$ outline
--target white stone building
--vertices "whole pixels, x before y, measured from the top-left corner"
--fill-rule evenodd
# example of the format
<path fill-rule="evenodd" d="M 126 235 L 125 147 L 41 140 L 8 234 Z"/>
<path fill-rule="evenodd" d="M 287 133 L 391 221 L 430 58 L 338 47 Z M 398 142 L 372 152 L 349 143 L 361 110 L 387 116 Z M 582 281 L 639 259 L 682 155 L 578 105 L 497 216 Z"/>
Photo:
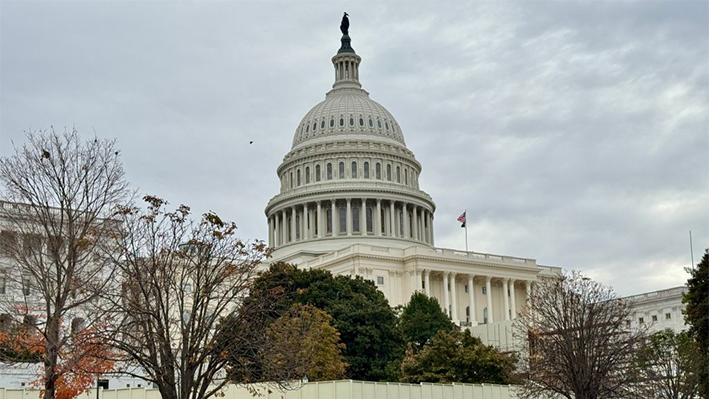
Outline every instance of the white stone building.
<path fill-rule="evenodd" d="M 561 269 L 538 265 L 534 259 L 460 251 L 435 247 L 433 223 L 436 207 L 432 198 L 418 186 L 422 167 L 406 144 L 400 125 L 386 108 L 371 99 L 360 83 L 360 58 L 351 46 L 349 34 L 341 38 L 341 47 L 332 60 L 335 72 L 335 82 L 323 101 L 313 107 L 296 127 L 292 147 L 277 170 L 281 183 L 280 192 L 270 200 L 265 210 L 268 221 L 268 243 L 276 249 L 272 261 L 285 261 L 307 268 L 323 268 L 337 274 L 360 276 L 375 282 L 393 306 L 407 303 L 413 292 L 420 291 L 437 298 L 454 322 L 470 326 L 514 319 L 532 285 L 540 276 L 557 274 Z"/>
<path fill-rule="evenodd" d="M 687 287 L 682 286 L 672 288 L 644 293 L 623 298 L 629 301 L 634 311 L 632 319 L 627 321 L 629 327 L 633 328 L 646 327 L 649 334 L 667 329 L 677 332 L 688 330 L 688 326 L 685 322 L 683 311 L 687 305 L 682 303 L 683 294 L 687 292 Z"/>

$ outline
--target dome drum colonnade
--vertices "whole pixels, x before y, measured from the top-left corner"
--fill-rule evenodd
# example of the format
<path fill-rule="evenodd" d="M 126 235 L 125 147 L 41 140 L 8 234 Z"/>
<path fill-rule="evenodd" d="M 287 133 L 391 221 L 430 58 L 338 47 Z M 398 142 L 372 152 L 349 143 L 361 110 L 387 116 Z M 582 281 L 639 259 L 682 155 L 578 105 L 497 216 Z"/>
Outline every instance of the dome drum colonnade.
<path fill-rule="evenodd" d="M 435 206 L 430 196 L 419 189 L 418 182 L 421 166 L 406 145 L 398 123 L 385 108 L 371 99 L 359 82 L 359 66 L 361 59 L 350 46 L 350 38 L 346 33 L 342 38 L 342 46 L 332 60 L 335 71 L 335 83 L 325 99 L 306 114 L 296 130 L 291 151 L 286 155 L 277 172 L 281 182 L 281 192 L 270 201 L 266 208 L 269 232 L 269 245 L 277 249 L 301 243 L 312 250 L 318 240 L 354 237 L 390 238 L 434 246 L 433 217 Z"/>

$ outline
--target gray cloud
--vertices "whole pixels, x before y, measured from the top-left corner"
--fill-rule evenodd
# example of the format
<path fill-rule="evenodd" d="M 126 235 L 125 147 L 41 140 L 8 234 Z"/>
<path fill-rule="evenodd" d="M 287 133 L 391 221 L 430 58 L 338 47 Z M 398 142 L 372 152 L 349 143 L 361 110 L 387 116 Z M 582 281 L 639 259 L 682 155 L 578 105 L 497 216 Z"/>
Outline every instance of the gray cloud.
<path fill-rule="evenodd" d="M 0 4 L 0 156 L 11 153 L 11 142 L 22 143 L 22 129 L 76 126 L 82 134 L 118 138 L 129 177 L 142 193 L 160 194 L 175 204 L 187 203 L 197 212 L 213 210 L 238 223 L 245 238 L 266 237 L 264 206 L 280 187 L 274 171 L 290 147 L 295 126 L 309 109 L 322 99 L 332 83 L 330 59 L 339 46 L 339 18 L 344 9 L 351 14 L 353 46 L 363 58 L 361 77 L 365 88 L 395 115 L 424 169 L 420 185 L 437 201 L 436 224 L 438 246 L 464 248 L 463 231 L 454 219 L 467 208 L 472 250 L 534 258 L 543 264 L 582 269 L 625 295 L 682 284 L 689 261 L 688 229 L 695 237 L 695 259 L 709 243 L 709 72 L 709 5 L 705 2 L 391 2 L 116 2 L 4 2 Z"/>

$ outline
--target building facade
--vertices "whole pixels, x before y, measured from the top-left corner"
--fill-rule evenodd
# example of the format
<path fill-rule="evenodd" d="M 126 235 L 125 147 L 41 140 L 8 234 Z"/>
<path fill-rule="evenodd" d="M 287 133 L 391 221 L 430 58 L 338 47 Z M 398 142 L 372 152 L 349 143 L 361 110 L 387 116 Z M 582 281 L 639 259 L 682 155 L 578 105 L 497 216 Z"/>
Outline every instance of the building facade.
<path fill-rule="evenodd" d="M 683 312 L 686 306 L 682 302 L 683 294 L 687 292 L 687 287 L 682 286 L 672 288 L 644 293 L 623 298 L 629 302 L 633 310 L 632 320 L 627 321 L 629 327 L 634 328 L 647 328 L 648 333 L 658 332 L 666 329 L 670 329 L 676 332 L 685 331 L 688 327 L 685 321 Z"/>
<path fill-rule="evenodd" d="M 422 167 L 406 144 L 401 127 L 389 111 L 371 98 L 360 82 L 361 57 L 354 52 L 348 33 L 344 33 L 337 54 L 331 59 L 334 69 L 334 84 L 323 100 L 308 111 L 296 128 L 291 148 L 276 171 L 281 183 L 279 193 L 270 200 L 265 210 L 268 223 L 268 242 L 275 250 L 272 260 L 294 263 L 301 267 L 327 269 L 335 274 L 359 276 L 373 281 L 393 306 L 405 304 L 416 290 L 437 298 L 443 309 L 455 323 L 468 326 L 513 320 L 537 278 L 557 274 L 561 269 L 538 265 L 534 259 L 461 251 L 435 247 L 434 218 L 436 206 L 431 196 L 420 188 L 419 179 Z"/>

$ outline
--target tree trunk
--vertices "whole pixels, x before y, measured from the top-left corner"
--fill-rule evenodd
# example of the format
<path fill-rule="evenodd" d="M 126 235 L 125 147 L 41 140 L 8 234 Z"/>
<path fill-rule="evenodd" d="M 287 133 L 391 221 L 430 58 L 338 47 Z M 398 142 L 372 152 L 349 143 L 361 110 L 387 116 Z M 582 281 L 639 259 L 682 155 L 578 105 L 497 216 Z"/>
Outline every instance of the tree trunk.
<path fill-rule="evenodd" d="M 47 321 L 46 335 L 44 365 L 45 371 L 45 388 L 44 399 L 54 399 L 56 394 L 56 383 L 58 378 L 57 367 L 58 360 L 59 328 L 59 322 L 56 317 L 50 317 Z"/>

